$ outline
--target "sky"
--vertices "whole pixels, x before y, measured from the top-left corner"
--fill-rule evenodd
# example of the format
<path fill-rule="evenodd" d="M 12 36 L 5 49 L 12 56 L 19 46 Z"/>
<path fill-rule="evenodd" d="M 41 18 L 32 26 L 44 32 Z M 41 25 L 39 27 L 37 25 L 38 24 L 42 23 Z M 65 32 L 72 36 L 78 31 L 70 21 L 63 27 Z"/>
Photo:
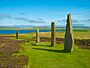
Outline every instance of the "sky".
<path fill-rule="evenodd" d="M 73 25 L 86 26 L 90 26 L 90 0 L 0 0 L 0 26 L 6 26 L 21 25 L 25 25 L 40 26 L 50 25 L 52 23 L 50 22 L 55 22 L 57 26 L 65 26 L 66 24 L 67 15 L 70 13 L 72 17 L 72 21 Z"/>

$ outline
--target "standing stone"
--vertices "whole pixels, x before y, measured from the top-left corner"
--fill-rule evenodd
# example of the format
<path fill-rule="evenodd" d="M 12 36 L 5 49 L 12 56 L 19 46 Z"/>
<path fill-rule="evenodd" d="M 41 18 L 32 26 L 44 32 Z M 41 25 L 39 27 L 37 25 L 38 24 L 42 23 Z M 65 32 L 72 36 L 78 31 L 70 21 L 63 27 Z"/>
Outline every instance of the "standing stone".
<path fill-rule="evenodd" d="M 36 32 L 36 43 L 39 43 L 39 29 L 37 27 Z"/>
<path fill-rule="evenodd" d="M 73 35 L 73 31 L 72 22 L 71 15 L 69 13 L 67 16 L 67 20 L 66 29 L 64 42 L 64 50 L 70 52 L 74 51 L 73 50 L 74 40 Z"/>
<path fill-rule="evenodd" d="M 55 46 L 56 39 L 55 35 L 56 31 L 56 27 L 54 22 L 52 22 L 51 25 L 51 46 Z"/>
<path fill-rule="evenodd" d="M 18 31 L 16 31 L 16 39 L 18 39 Z"/>

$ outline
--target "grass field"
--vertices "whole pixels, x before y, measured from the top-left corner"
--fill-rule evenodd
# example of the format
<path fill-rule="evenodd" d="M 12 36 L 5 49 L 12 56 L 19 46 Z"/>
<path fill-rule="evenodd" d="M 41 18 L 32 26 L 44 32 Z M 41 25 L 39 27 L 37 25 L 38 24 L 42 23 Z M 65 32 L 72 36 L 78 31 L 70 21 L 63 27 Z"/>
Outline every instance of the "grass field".
<path fill-rule="evenodd" d="M 89 53 L 90 55 L 90 50 L 88 49 L 79 49 L 77 45 L 74 46 L 74 52 L 70 53 L 68 51 L 68 53 L 63 50 L 64 44 L 58 44 L 54 47 L 52 47 L 50 46 L 50 42 L 46 42 L 36 43 L 35 41 L 31 41 L 28 43 L 21 44 L 22 48 L 23 46 L 24 48 L 25 49 L 16 55 L 24 55 L 29 57 L 29 61 L 27 67 L 28 68 L 90 68 L 90 57 Z M 80 39 L 90 39 L 90 32 L 74 32 L 74 37 Z M 21 35 L 21 36 L 20 38 L 24 39 L 30 37 L 35 37 L 35 33 L 30 33 L 32 34 Z M 64 32 L 57 32 L 56 35 L 58 37 L 64 38 Z M 46 32 L 48 33 L 40 33 L 40 36 L 49 37 L 50 37 L 50 32 Z"/>
<path fill-rule="evenodd" d="M 74 52 L 72 53 L 68 53 L 64 51 L 63 50 L 63 44 L 58 44 L 54 47 L 52 47 L 50 46 L 50 42 L 45 42 L 39 43 L 32 42 L 28 43 L 25 43 L 20 46 L 24 47 L 24 50 L 17 54 L 18 55 L 24 55 L 29 56 L 29 60 L 27 68 L 90 68 L 90 57 L 89 53 L 90 55 L 90 50 L 86 49 L 79 49 L 75 44 L 74 48 Z"/>
<path fill-rule="evenodd" d="M 64 48 L 64 44 L 58 44 L 54 47 L 52 47 L 50 46 L 50 42 L 43 42 L 37 43 L 34 41 L 28 41 L 30 42 L 26 42 L 20 45 L 25 49 L 19 51 L 21 52 L 18 53 L 13 54 L 15 55 L 24 55 L 28 57 L 29 57 L 28 66 L 27 64 L 26 68 L 90 68 L 90 57 L 89 53 L 90 55 L 90 50 L 88 49 L 79 49 L 77 45 L 74 46 L 74 51 L 72 53 L 66 52 L 65 53 L 63 46 Z M 86 32 L 81 32 L 78 31 L 74 32 L 74 38 L 79 39 L 90 39 L 90 31 Z M 23 40 L 27 38 L 32 38 L 36 36 L 36 34 L 34 33 L 29 33 L 25 34 L 19 34 L 19 39 L 17 40 Z M 49 32 L 43 33 L 45 32 L 41 32 L 40 35 L 42 37 L 48 37 L 50 38 L 51 33 Z M 63 38 L 64 38 L 65 33 L 63 32 L 57 32 L 56 35 L 56 37 Z M 5 37 L 12 36 L 10 37 L 14 40 L 16 40 L 15 38 L 15 34 L 8 35 L 8 34 L 6 35 L 0 35 L 1 36 L 5 36 L 3 37 L 7 36 Z"/>

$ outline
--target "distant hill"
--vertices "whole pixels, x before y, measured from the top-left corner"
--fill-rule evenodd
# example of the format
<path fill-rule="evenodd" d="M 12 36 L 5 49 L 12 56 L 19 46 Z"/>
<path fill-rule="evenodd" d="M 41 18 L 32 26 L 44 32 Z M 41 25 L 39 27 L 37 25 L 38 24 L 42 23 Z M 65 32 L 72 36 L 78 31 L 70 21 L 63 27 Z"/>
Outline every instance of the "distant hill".
<path fill-rule="evenodd" d="M 16 25 L 12 26 L 0 26 L 0 28 L 50 28 L 51 26 L 50 25 L 40 26 L 28 25 Z M 73 25 L 73 28 L 90 28 L 90 26 L 83 26 L 77 25 Z M 55 26 L 58 28 L 65 28 L 65 26 Z"/>

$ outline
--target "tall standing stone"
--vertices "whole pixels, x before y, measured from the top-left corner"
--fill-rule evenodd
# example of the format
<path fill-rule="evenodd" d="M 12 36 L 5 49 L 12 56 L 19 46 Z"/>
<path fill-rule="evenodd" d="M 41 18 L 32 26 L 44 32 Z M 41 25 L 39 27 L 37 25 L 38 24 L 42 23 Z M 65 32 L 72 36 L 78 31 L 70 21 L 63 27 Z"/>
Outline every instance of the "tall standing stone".
<path fill-rule="evenodd" d="M 39 43 L 40 42 L 39 33 L 39 29 L 37 27 L 36 32 L 36 43 Z"/>
<path fill-rule="evenodd" d="M 54 22 L 52 22 L 51 25 L 51 46 L 55 46 L 56 38 L 55 34 L 56 32 L 56 27 Z"/>
<path fill-rule="evenodd" d="M 74 51 L 73 50 L 74 40 L 73 35 L 73 31 L 72 22 L 71 15 L 69 13 L 67 16 L 67 20 L 66 29 L 64 42 L 64 50 L 70 52 Z"/>
<path fill-rule="evenodd" d="M 18 31 L 16 31 L 16 39 L 18 39 Z"/>

